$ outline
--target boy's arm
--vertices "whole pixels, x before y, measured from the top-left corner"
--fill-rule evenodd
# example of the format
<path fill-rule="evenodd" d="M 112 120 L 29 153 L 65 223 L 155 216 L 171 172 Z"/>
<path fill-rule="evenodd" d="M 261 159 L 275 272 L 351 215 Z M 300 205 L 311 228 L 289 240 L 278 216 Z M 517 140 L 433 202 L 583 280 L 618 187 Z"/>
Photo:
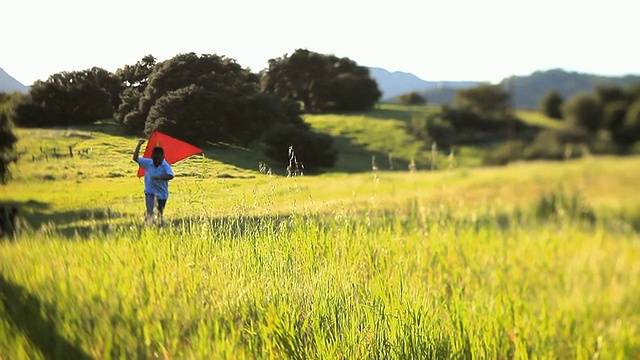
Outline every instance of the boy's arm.
<path fill-rule="evenodd" d="M 153 180 L 172 180 L 174 177 L 174 175 L 170 174 L 164 174 L 166 175 L 157 176 L 153 177 Z"/>
<path fill-rule="evenodd" d="M 138 163 L 139 153 L 141 146 L 145 141 L 146 140 L 139 140 L 134 152 L 133 157 L 133 161 Z"/>
<path fill-rule="evenodd" d="M 173 179 L 174 178 L 174 174 L 171 167 L 167 162 L 165 165 L 165 174 L 163 175 L 157 176 L 152 179 L 155 180 L 166 180 L 168 181 Z"/>

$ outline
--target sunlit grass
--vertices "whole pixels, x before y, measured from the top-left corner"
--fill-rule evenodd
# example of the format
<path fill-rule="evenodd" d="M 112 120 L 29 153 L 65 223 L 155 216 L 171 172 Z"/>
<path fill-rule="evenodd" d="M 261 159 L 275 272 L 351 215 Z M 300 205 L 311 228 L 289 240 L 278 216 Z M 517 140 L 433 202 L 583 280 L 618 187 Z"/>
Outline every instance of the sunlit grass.
<path fill-rule="evenodd" d="M 536 111 L 526 110 L 518 110 L 515 115 L 529 125 L 542 127 L 543 128 L 560 129 L 566 127 L 566 124 L 561 120 L 553 119 L 541 113 Z"/>
<path fill-rule="evenodd" d="M 577 161 L 518 163 L 496 168 L 456 168 L 442 171 L 341 173 L 288 178 L 245 171 L 246 177 L 220 178 L 221 163 L 196 157 L 177 165 L 163 228 L 143 226 L 143 185 L 129 156 L 136 139 L 101 133 L 86 141 L 104 156 L 56 159 L 39 166 L 22 159 L 15 171 L 15 181 L 1 188 L 0 203 L 18 206 L 27 225 L 17 240 L 0 242 L 0 357 L 10 359 L 69 358 L 69 354 L 101 359 L 121 358 L 236 359 L 248 358 L 389 359 L 456 358 L 637 358 L 640 354 L 640 191 L 637 183 L 640 158 L 594 157 Z M 26 143 L 66 145 L 70 137 L 51 131 L 49 140 L 35 131 Z"/>
<path fill-rule="evenodd" d="M 346 206 L 325 214 L 291 211 L 287 216 L 251 218 L 238 213 L 229 218 L 201 217 L 197 214 L 162 229 L 119 228 L 74 242 L 45 231 L 2 246 L 2 276 L 47 303 L 47 316 L 57 325 L 58 335 L 93 357 L 189 357 L 414 358 L 470 356 L 588 358 L 597 353 L 606 358 L 637 354 L 640 349 L 637 334 L 640 257 L 637 235 L 605 224 L 593 226 L 569 217 L 540 224 L 532 213 L 501 212 L 494 203 L 460 216 L 456 207 L 417 202 L 397 206 L 393 212 L 369 208 L 358 212 Z M 9 343 L 29 349 L 29 343 Z"/>

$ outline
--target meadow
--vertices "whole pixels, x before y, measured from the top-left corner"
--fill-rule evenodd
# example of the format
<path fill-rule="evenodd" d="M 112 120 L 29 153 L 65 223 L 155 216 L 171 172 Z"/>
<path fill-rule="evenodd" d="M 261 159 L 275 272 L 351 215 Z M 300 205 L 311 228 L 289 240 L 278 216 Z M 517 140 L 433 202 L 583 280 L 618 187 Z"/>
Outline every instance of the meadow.
<path fill-rule="evenodd" d="M 631 359 L 640 357 L 640 220 L 640 157 L 590 157 L 573 161 L 516 163 L 502 167 L 444 166 L 438 170 L 371 170 L 371 152 L 383 153 L 383 138 L 353 130 L 368 119 L 353 120 L 350 130 L 329 117 L 308 120 L 318 128 L 341 133 L 353 149 L 349 162 L 342 163 L 337 172 L 301 177 L 269 176 L 257 172 L 258 155 L 249 149 L 232 149 L 221 145 L 175 165 L 165 224 L 161 228 L 143 226 L 143 185 L 130 158 L 137 139 L 121 136 L 109 124 L 75 129 L 19 129 L 21 158 L 8 185 L 0 187 L 0 203 L 20 209 L 23 226 L 17 239 L 0 243 L 0 359 L 244 359 L 517 359 L 540 358 L 577 359 Z M 404 159 L 422 153 L 399 135 L 385 137 Z M 71 145 L 75 156 L 50 156 L 67 153 Z"/>

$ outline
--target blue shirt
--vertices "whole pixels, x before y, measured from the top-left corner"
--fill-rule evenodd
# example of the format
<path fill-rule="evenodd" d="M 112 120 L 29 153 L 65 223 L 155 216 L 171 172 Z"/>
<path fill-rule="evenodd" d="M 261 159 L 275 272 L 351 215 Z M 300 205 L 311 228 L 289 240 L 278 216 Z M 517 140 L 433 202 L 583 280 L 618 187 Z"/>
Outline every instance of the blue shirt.
<path fill-rule="evenodd" d="M 139 165 L 145 169 L 145 179 L 144 181 L 145 185 L 144 194 L 154 194 L 158 199 L 163 200 L 168 199 L 169 192 L 168 189 L 168 180 L 153 180 L 152 177 L 167 175 L 174 175 L 172 169 L 165 159 L 158 167 L 155 166 L 152 159 L 139 157 L 138 160 Z"/>

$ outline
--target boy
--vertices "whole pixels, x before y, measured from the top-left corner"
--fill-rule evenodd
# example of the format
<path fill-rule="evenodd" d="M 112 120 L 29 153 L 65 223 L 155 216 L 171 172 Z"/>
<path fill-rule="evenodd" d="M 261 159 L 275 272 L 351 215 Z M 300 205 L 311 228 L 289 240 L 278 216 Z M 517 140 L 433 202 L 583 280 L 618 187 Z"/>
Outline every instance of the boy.
<path fill-rule="evenodd" d="M 141 145 L 146 141 L 141 139 L 138 143 L 133 155 L 133 161 L 137 162 L 139 166 L 145 168 L 145 186 L 146 222 L 153 220 L 154 211 L 154 207 L 157 207 L 160 223 L 162 222 L 162 216 L 169 195 L 168 182 L 174 178 L 174 174 L 171 167 L 166 161 L 164 157 L 164 151 L 162 147 L 155 147 L 152 152 L 152 158 L 140 158 L 139 153 Z"/>

